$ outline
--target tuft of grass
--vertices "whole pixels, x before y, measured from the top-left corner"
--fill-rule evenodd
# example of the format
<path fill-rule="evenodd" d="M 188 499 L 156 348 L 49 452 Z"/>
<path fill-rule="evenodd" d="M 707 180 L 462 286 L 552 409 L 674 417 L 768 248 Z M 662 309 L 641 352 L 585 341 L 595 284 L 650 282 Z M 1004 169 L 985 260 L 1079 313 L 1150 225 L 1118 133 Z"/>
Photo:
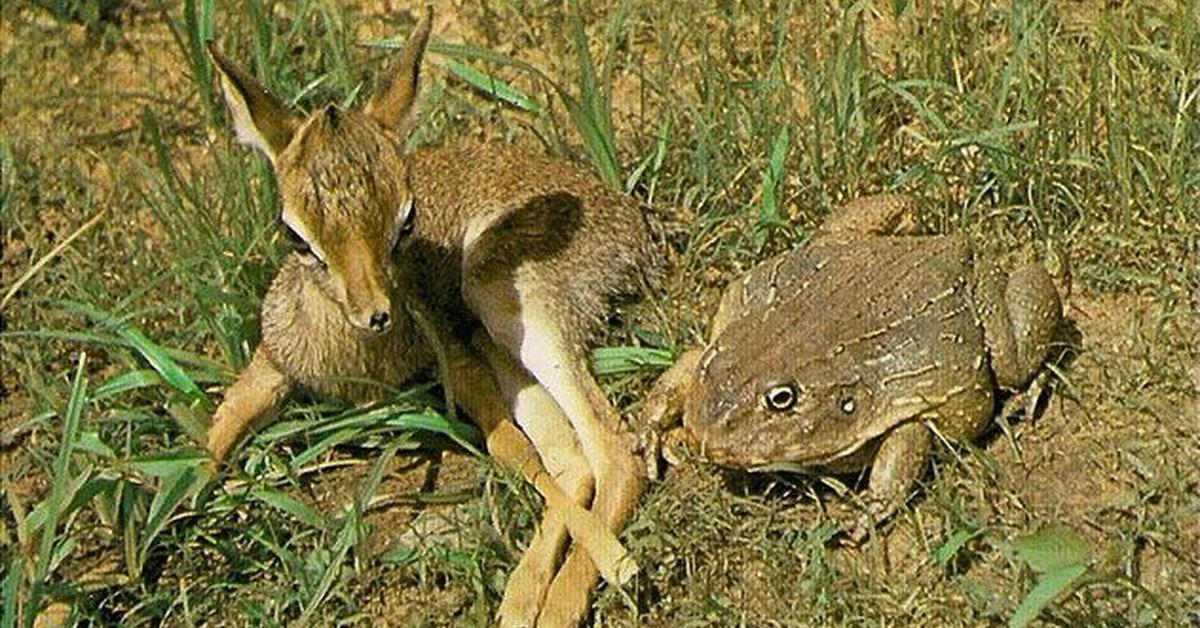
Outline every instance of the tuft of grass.
<path fill-rule="evenodd" d="M 491 72 L 468 65 L 463 61 L 483 62 L 496 66 L 516 69 L 550 87 L 567 113 L 601 179 L 615 187 L 622 185 L 622 167 L 617 151 L 611 111 L 611 77 L 616 40 L 625 32 L 629 5 L 624 5 L 609 22 L 606 31 L 606 41 L 609 52 L 608 62 L 600 67 L 593 58 L 578 1 L 571 0 L 567 14 L 571 41 L 576 61 L 578 84 L 574 92 L 531 63 L 471 44 L 453 44 L 435 41 L 428 46 L 429 51 L 449 57 L 445 67 L 454 75 L 482 93 L 525 111 L 540 116 L 549 116 L 549 107 L 538 103 L 536 99 L 494 76 Z M 380 39 L 367 42 L 370 47 L 399 48 L 403 43 L 395 39 Z"/>

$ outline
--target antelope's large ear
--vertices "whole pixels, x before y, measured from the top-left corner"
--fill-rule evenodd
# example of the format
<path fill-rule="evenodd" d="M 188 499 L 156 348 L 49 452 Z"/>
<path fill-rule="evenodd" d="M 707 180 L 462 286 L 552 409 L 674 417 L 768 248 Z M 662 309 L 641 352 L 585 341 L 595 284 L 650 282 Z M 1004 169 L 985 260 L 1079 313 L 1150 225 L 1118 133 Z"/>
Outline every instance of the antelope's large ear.
<path fill-rule="evenodd" d="M 237 66 L 221 53 L 211 40 L 206 46 L 222 83 L 222 92 L 231 114 L 238 141 L 261 150 L 274 165 L 277 156 L 290 142 L 300 122 L 289 110 L 250 75 Z"/>
<path fill-rule="evenodd" d="M 416 101 L 419 89 L 421 61 L 430 36 L 433 11 L 431 6 L 427 5 L 422 16 L 408 39 L 402 52 L 365 107 L 366 114 L 372 117 L 386 128 L 397 130 L 402 137 L 407 134 L 415 120 L 417 111 Z"/>

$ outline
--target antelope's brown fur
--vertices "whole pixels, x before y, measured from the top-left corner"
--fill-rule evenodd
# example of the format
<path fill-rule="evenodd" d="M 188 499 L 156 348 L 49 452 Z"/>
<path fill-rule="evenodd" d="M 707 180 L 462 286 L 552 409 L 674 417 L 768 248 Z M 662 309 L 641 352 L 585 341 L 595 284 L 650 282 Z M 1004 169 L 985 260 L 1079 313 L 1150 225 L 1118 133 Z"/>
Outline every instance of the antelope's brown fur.
<path fill-rule="evenodd" d="M 446 388 L 487 435 L 489 449 L 501 462 L 520 470 L 547 497 L 547 517 L 510 581 L 499 615 L 501 625 L 571 626 L 581 621 L 600 566 L 609 580 L 624 581 L 636 569 L 611 534 L 622 530 L 644 488 L 638 466 L 618 432 L 618 418 L 587 369 L 585 345 L 618 295 L 637 291 L 657 279 L 658 259 L 639 206 L 572 163 L 502 145 L 478 145 L 404 153 L 404 140 L 415 114 L 421 60 L 430 29 L 431 13 L 427 8 L 391 75 L 361 112 L 325 107 L 301 121 L 210 45 L 239 139 L 261 150 L 272 161 L 282 198 L 281 220 L 309 249 L 287 257 L 262 303 L 262 345 L 215 415 L 208 448 L 219 462 L 244 433 L 265 421 L 295 387 L 357 403 L 377 399 L 383 390 L 374 381 L 394 387 L 439 366 Z M 577 543 L 559 568 L 567 528 Z M 608 527 L 597 534 L 596 517 Z"/>

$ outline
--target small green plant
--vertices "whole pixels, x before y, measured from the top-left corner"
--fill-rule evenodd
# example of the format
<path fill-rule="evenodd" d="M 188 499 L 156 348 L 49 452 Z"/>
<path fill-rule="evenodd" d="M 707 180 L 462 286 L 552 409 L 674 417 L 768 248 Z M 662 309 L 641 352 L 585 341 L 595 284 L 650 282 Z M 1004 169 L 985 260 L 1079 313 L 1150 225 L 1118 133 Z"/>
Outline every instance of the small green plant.
<path fill-rule="evenodd" d="M 1015 558 L 1027 564 L 1038 576 L 1037 584 L 1029 592 L 1008 622 L 1009 628 L 1021 628 L 1031 623 L 1050 603 L 1075 589 L 1088 574 L 1092 556 L 1090 545 L 1072 529 L 1064 525 L 1047 524 L 1030 534 L 1022 537 L 1013 542 L 1010 549 Z"/>
<path fill-rule="evenodd" d="M 787 228 L 787 222 L 781 215 L 778 195 L 781 191 L 784 181 L 785 169 L 790 137 L 789 129 L 785 126 L 781 128 L 772 144 L 767 166 L 762 175 L 761 202 L 758 219 L 754 229 L 756 244 L 760 251 L 770 231 Z"/>

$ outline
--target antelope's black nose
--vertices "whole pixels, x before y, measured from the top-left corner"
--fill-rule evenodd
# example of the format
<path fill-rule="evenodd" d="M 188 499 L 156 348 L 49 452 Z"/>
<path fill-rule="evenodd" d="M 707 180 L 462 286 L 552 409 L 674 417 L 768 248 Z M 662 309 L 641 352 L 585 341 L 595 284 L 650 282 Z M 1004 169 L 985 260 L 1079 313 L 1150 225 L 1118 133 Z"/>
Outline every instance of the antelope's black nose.
<path fill-rule="evenodd" d="M 375 332 L 380 333 L 388 329 L 391 322 L 389 313 L 385 311 L 379 311 L 372 314 L 369 321 L 370 329 Z"/>

